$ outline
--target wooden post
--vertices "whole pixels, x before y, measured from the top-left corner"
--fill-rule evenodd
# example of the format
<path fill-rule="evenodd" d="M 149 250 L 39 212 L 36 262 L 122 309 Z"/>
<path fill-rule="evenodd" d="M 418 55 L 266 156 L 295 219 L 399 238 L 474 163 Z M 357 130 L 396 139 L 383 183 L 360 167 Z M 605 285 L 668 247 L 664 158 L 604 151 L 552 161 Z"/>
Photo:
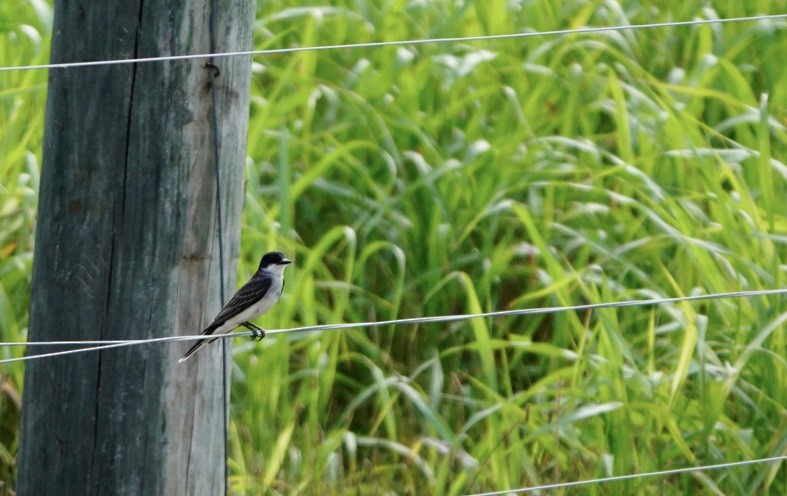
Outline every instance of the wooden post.
<path fill-rule="evenodd" d="M 52 70 L 50 76 L 34 265 L 29 334 L 30 341 L 135 339 L 198 333 L 220 308 L 211 95 L 216 90 L 222 182 L 226 294 L 231 295 L 235 285 L 247 129 L 251 62 L 249 57 L 217 58 L 220 74 L 213 83 L 205 59 L 114 65 Z M 225 402 L 228 398 L 219 342 L 184 364 L 176 362 L 190 343 L 136 346 L 28 362 L 26 367 L 18 465 L 18 494 L 109 495 L 221 495 L 225 488 Z M 52 63 L 208 53 L 211 0 L 171 0 L 163 2 L 108 0 L 87 3 L 67 0 L 56 2 L 52 48 Z M 254 3 L 247 0 L 218 0 L 215 27 L 218 52 L 251 49 Z"/>

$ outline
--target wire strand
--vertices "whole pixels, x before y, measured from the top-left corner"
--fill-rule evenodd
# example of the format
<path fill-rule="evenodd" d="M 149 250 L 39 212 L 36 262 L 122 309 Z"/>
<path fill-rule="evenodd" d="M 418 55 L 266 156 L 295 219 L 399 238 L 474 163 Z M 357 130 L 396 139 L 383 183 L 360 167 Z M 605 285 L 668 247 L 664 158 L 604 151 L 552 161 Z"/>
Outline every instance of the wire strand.
<path fill-rule="evenodd" d="M 341 330 L 357 328 L 397 325 L 425 324 L 468 320 L 478 318 L 549 314 L 571 311 L 594 310 L 609 308 L 619 308 L 641 306 L 652 306 L 661 304 L 724 299 L 782 295 L 787 294 L 787 288 L 730 292 L 674 297 L 607 302 L 569 306 L 520 309 L 496 311 L 472 314 L 459 314 L 408 318 L 371 322 L 328 324 L 323 324 L 265 331 L 267 336 L 279 334 Z M 0 360 L 1 364 L 45 358 L 103 349 L 154 343 L 208 339 L 221 339 L 239 337 L 250 337 L 254 335 L 250 330 L 219 335 L 172 336 L 142 340 L 92 341 L 60 341 L 17 343 L 0 343 L 0 347 L 25 345 L 29 346 L 88 345 L 102 343 L 102 345 Z"/>
<path fill-rule="evenodd" d="M 127 59 L 113 59 L 94 61 L 56 63 L 33 65 L 0 67 L 0 72 L 49 69 L 65 69 L 106 65 L 155 62 L 243 56 L 286 54 L 309 51 L 326 51 L 331 50 L 388 47 L 393 46 L 435 44 L 484 41 L 550 36 L 587 34 L 615 31 L 629 31 L 645 29 L 692 26 L 715 24 L 774 20 L 787 18 L 787 14 L 771 14 L 754 16 L 712 19 L 697 19 L 689 21 L 680 21 L 601 27 L 591 27 L 571 29 L 460 37 L 430 38 L 330 45 L 270 49 L 184 55 L 150 57 Z"/>
<path fill-rule="evenodd" d="M 787 460 L 787 455 L 751 460 L 747 460 L 695 467 L 686 467 L 682 468 L 636 474 L 632 474 L 578 481 L 574 481 L 522 488 L 479 493 L 473 494 L 469 496 L 494 496 L 541 491 L 585 485 L 618 481 L 649 477 L 670 475 L 707 470 L 714 470 L 763 463 L 775 462 Z"/>

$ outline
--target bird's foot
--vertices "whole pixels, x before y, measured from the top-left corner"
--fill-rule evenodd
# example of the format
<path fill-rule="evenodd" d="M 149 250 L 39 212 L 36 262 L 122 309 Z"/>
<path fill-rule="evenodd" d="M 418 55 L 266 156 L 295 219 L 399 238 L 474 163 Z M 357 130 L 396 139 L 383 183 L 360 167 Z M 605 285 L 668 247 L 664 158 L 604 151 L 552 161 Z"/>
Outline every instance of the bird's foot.
<path fill-rule="evenodd" d="M 265 331 L 261 328 L 256 325 L 249 322 L 244 322 L 246 323 L 241 324 L 252 332 L 252 336 L 250 336 L 250 340 L 262 340 L 265 336 Z"/>

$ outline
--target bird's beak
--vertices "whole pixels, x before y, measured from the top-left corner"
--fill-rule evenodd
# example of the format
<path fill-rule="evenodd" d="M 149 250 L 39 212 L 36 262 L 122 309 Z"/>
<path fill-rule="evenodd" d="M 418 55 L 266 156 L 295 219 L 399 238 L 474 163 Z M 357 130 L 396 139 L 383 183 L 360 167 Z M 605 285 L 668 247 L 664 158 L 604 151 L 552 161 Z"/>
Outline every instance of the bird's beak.
<path fill-rule="evenodd" d="M 285 265 L 293 263 L 293 261 L 285 258 L 280 263 L 281 265 Z"/>

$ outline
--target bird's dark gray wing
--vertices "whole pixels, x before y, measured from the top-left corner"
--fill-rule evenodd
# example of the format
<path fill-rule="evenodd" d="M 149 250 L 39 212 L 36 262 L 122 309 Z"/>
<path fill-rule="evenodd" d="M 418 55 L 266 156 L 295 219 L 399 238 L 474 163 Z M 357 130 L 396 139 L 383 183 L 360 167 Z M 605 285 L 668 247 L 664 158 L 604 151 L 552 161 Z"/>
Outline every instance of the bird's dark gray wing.
<path fill-rule="evenodd" d="M 227 304 L 224 306 L 211 325 L 218 327 L 229 319 L 237 315 L 247 308 L 260 300 L 270 288 L 272 284 L 272 276 L 258 273 L 253 276 L 250 281 L 240 288 Z"/>

